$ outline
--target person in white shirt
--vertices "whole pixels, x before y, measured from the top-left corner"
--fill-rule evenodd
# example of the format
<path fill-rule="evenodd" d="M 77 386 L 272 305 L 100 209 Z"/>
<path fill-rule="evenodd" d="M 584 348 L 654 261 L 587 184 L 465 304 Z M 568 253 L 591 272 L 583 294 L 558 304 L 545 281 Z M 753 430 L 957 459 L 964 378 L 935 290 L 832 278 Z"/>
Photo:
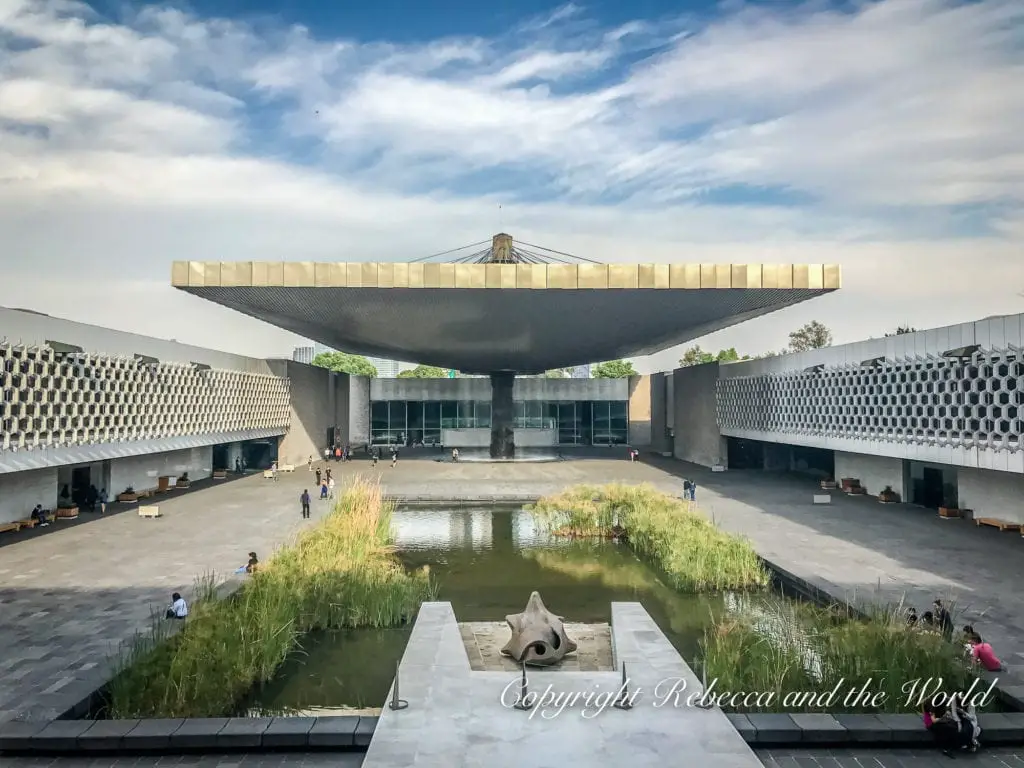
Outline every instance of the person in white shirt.
<path fill-rule="evenodd" d="M 179 593 L 175 592 L 172 596 L 172 603 L 166 613 L 166 618 L 171 619 L 185 619 L 188 614 L 188 607 L 186 602 Z"/>
<path fill-rule="evenodd" d="M 332 476 L 328 481 L 328 498 L 333 500 L 335 491 L 335 481 Z"/>

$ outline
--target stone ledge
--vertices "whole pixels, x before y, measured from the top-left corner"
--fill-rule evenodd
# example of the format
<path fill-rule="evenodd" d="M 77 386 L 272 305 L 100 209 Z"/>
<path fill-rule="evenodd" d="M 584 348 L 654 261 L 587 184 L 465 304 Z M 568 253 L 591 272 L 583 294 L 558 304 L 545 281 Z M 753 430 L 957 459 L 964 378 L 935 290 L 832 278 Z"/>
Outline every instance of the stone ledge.
<path fill-rule="evenodd" d="M 914 714 L 878 714 L 758 713 L 728 713 L 727 717 L 746 742 L 754 747 L 777 747 L 799 745 L 831 746 L 872 745 L 895 747 L 913 747 L 932 743 L 932 735 L 924 728 L 921 716 Z M 979 713 L 979 720 L 982 730 L 982 743 L 990 745 L 1024 745 L 1024 712 L 1006 713 Z"/>
<path fill-rule="evenodd" d="M 311 749 L 366 751 L 380 718 L 352 715 L 320 717 L 199 718 L 187 719 L 13 721 L 0 725 L 0 754 L 65 754 L 82 752 L 127 755 L 169 751 L 214 753 L 244 751 L 256 748 L 303 751 Z"/>

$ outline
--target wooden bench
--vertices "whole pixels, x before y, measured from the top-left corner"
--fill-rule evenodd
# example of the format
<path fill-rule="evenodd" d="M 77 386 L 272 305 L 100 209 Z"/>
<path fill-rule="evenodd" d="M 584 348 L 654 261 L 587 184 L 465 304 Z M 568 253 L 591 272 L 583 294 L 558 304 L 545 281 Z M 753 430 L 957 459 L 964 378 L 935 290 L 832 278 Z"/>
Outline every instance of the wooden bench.
<path fill-rule="evenodd" d="M 20 530 L 20 523 L 16 521 L 14 522 L 0 523 L 0 532 L 8 532 L 6 531 L 16 532 Z"/>
<path fill-rule="evenodd" d="M 141 505 L 138 509 L 138 514 L 140 517 L 155 518 L 161 517 L 159 506 L 155 505 Z"/>
<path fill-rule="evenodd" d="M 827 494 L 813 494 L 813 504 L 831 504 L 831 495 Z"/>
<path fill-rule="evenodd" d="M 38 520 L 34 518 L 30 518 L 28 519 L 13 521 L 21 528 L 33 528 L 38 524 Z"/>
<path fill-rule="evenodd" d="M 1005 521 L 995 518 L 986 518 L 975 518 L 974 523 L 979 527 L 983 525 L 994 527 L 1001 531 L 1021 531 L 1022 524 Z"/>
<path fill-rule="evenodd" d="M 294 472 L 295 468 L 294 465 L 288 464 L 283 465 L 279 466 L 279 471 L 284 472 Z"/>
<path fill-rule="evenodd" d="M 266 479 L 273 479 L 274 475 L 274 471 L 268 469 L 263 471 L 263 477 Z"/>
<path fill-rule="evenodd" d="M 212 474 L 213 479 L 217 480 L 222 479 L 227 479 L 227 470 L 214 470 Z"/>

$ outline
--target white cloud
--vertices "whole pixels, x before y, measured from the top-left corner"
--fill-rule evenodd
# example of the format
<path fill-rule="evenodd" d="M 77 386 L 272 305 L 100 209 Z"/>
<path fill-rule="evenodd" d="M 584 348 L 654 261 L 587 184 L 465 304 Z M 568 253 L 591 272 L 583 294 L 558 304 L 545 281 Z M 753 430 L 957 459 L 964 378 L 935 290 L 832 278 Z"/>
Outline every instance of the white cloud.
<path fill-rule="evenodd" d="M 880 0 L 842 12 L 819 5 L 784 9 L 742 6 L 709 19 L 643 20 L 605 28 L 574 4 L 525 22 L 501 39 L 457 38 L 404 46 L 306 30 L 198 17 L 157 5 L 114 20 L 68 0 L 0 0 L 0 287 L 0 302 L 125 327 L 145 313 L 145 332 L 254 352 L 281 352 L 292 338 L 246 320 L 165 288 L 171 259 L 409 259 L 484 238 L 501 226 L 526 241 L 605 260 L 842 262 L 848 287 L 843 293 L 719 335 L 722 343 L 756 350 L 781 347 L 791 326 L 814 316 L 827 321 L 844 341 L 880 333 L 899 322 L 921 326 L 1022 308 L 1024 208 L 1024 61 L 1018 39 L 1024 13 L 1020 0 Z M 708 194 L 733 186 L 789 190 L 808 204 L 702 205 Z M 226 323 L 216 343 L 208 337 L 214 317 Z"/>

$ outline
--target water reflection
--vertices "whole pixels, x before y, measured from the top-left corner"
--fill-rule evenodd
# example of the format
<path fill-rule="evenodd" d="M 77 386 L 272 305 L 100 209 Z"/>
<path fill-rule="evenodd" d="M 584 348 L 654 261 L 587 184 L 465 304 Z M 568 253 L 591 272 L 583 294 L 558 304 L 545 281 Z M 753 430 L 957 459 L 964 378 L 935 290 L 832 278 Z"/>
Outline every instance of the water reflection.
<path fill-rule="evenodd" d="M 724 611 L 754 608 L 762 598 L 715 595 L 682 595 L 667 587 L 657 572 L 636 557 L 628 547 L 607 541 L 575 541 L 551 537 L 536 526 L 531 515 L 519 509 L 402 509 L 393 515 L 397 554 L 409 569 L 428 565 L 439 586 L 439 600 L 450 601 L 459 622 L 502 621 L 506 615 L 521 611 L 533 589 L 540 592 L 548 608 L 571 622 L 592 623 L 609 622 L 611 602 L 640 601 L 684 658 L 694 659 L 706 626 Z M 346 706 L 382 706 L 395 668 L 408 639 L 409 630 L 330 632 L 306 639 L 303 652 L 287 662 L 279 674 L 252 702 L 256 710 L 275 712 Z"/>

